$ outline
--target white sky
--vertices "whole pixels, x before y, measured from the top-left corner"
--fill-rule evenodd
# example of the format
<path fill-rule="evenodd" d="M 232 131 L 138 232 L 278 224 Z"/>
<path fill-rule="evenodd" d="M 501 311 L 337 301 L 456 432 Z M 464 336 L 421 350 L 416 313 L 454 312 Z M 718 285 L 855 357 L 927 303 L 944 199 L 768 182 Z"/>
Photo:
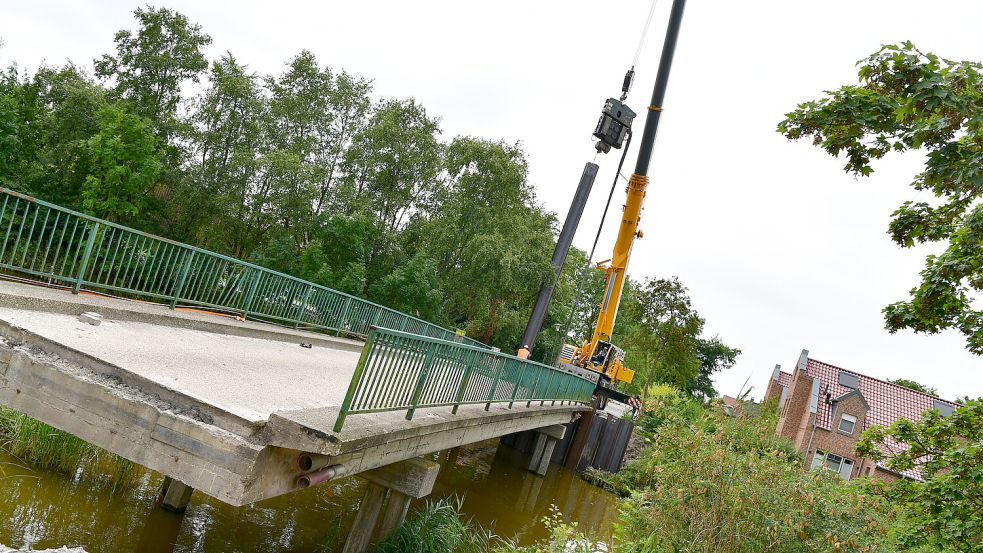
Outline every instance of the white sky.
<path fill-rule="evenodd" d="M 938 388 L 943 396 L 983 395 L 982 359 L 965 352 L 961 335 L 922 336 L 884 331 L 880 308 L 903 297 L 916 282 L 927 250 L 900 250 L 885 234 L 891 211 L 916 193 L 907 185 L 922 163 L 917 152 L 876 164 L 874 177 L 858 181 L 842 172 L 842 163 L 806 143 L 789 143 L 773 130 L 786 112 L 826 90 L 856 81 L 855 62 L 883 44 L 907 40 L 950 59 L 983 60 L 979 26 L 983 18 L 983 1 L 856 0 L 727 2 L 691 0 L 687 7 L 650 174 L 653 180 L 641 226 L 647 236 L 636 245 L 629 273 L 634 277 L 680 275 L 712 332 L 744 351 L 737 367 L 716 378 L 719 391 L 734 395 L 748 376 L 759 397 L 776 362 L 791 369 L 802 347 L 822 361 L 881 378 L 908 377 Z M 364 0 L 357 2 L 212 2 L 167 0 L 156 3 L 183 11 L 215 39 L 208 55 L 214 59 L 227 49 L 259 73 L 279 73 L 285 60 L 306 47 L 323 63 L 374 79 L 376 96 L 416 98 L 441 119 L 445 138 L 463 134 L 522 142 L 529 154 L 532 179 L 546 207 L 564 215 L 585 162 L 593 157 L 591 134 L 604 99 L 617 95 L 649 6 L 648 0 L 618 2 L 501 0 L 493 2 Z M 134 26 L 130 12 L 143 1 L 6 1 L 0 4 L 0 65 L 15 60 L 24 68 L 71 59 L 90 68 L 92 59 L 113 49 L 113 32 Z M 671 0 L 660 0 L 629 102 L 643 116 L 650 95 Z M 589 249 L 618 159 L 611 154 L 600 159 L 601 170 L 575 245 Z M 614 240 L 609 231 L 598 248 L 602 259 Z M 634 166 L 631 151 L 625 173 Z"/>

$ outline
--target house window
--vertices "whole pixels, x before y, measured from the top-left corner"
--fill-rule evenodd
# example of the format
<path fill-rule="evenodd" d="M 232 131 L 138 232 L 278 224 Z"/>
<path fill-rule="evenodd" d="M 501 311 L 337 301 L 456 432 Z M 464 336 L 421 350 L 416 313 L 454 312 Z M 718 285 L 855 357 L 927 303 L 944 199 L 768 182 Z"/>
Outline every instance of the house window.
<path fill-rule="evenodd" d="M 850 459 L 841 456 L 817 449 L 812 463 L 811 468 L 815 469 L 823 466 L 838 473 L 844 479 L 848 480 L 851 478 L 854 461 Z"/>
<path fill-rule="evenodd" d="M 857 418 L 854 416 L 847 414 L 843 414 L 840 420 L 839 425 L 839 429 L 840 431 L 849 435 L 852 435 L 855 429 Z"/>

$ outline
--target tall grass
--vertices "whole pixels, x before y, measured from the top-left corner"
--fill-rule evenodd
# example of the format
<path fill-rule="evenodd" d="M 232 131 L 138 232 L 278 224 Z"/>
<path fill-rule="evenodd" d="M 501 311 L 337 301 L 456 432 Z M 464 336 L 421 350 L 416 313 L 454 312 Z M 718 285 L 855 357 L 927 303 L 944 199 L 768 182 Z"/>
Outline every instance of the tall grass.
<path fill-rule="evenodd" d="M 376 546 L 373 553 L 489 553 L 493 551 L 512 551 L 513 545 L 464 517 L 461 512 L 462 501 L 458 498 L 447 498 L 427 502 L 423 509 L 413 514 L 387 539 Z"/>
<path fill-rule="evenodd" d="M 56 471 L 74 475 L 81 469 L 84 476 L 96 478 L 110 487 L 110 492 L 114 493 L 130 486 L 139 474 L 139 467 L 126 459 L 98 448 L 75 436 L 52 427 L 9 408 L 0 406 L 0 447 L 23 463 L 38 469 Z"/>

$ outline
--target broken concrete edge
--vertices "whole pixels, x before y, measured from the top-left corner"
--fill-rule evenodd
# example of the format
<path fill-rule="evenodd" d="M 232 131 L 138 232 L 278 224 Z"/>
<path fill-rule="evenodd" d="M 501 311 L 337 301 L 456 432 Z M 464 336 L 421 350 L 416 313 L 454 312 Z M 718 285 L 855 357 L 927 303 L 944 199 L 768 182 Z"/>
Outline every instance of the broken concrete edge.
<path fill-rule="evenodd" d="M 161 400 L 65 361 L 10 345 L 0 339 L 0 403 L 138 464 L 181 481 L 191 483 L 205 493 L 230 504 L 238 505 L 249 484 L 248 477 L 256 468 L 254 462 L 264 448 L 248 442 L 243 437 L 171 410 L 173 406 Z"/>
<path fill-rule="evenodd" d="M 172 310 L 163 304 L 141 302 L 137 305 L 126 305 L 134 300 L 98 296 L 86 297 L 89 301 L 81 301 L 78 296 L 70 295 L 70 292 L 27 284 L 18 284 L 28 290 L 39 289 L 49 290 L 53 293 L 63 292 L 67 298 L 39 297 L 35 295 L 18 295 L 0 291 L 0 306 L 33 311 L 40 311 L 78 316 L 87 312 L 96 313 L 104 318 L 182 328 L 226 335 L 274 340 L 291 343 L 311 343 L 332 348 L 353 351 L 361 351 L 365 344 L 355 340 L 327 335 L 319 332 L 286 328 L 264 321 L 235 321 L 212 315 L 194 315 L 178 310 Z M 217 320 L 203 320 L 205 316 L 212 317 Z M 147 309 L 138 309 L 138 305 Z"/>
<path fill-rule="evenodd" d="M 114 380 L 116 384 L 136 389 L 150 398 L 154 398 L 167 404 L 165 409 L 243 436 L 252 436 L 258 433 L 265 423 L 256 423 L 237 416 L 224 410 L 212 407 L 184 394 L 126 370 L 121 367 L 46 338 L 4 320 L 0 320 L 0 338 L 5 339 L 11 347 L 23 349 L 25 353 L 57 362 L 69 362 L 75 369 L 86 371 Z"/>

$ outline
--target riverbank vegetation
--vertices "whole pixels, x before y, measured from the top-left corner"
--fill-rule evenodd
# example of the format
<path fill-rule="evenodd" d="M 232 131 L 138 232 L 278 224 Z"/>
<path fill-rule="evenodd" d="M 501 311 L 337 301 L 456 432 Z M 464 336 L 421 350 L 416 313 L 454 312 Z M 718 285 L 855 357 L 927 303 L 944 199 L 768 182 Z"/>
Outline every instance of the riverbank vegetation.
<path fill-rule="evenodd" d="M 980 451 L 983 401 L 972 401 L 948 418 L 931 412 L 919 421 L 903 421 L 887 429 L 875 428 L 866 433 L 861 449 L 897 471 L 917 465 L 923 468 L 925 480 L 888 483 L 864 478 L 846 482 L 830 470 L 803 472 L 801 456 L 787 440 L 774 436 L 778 407 L 773 401 L 758 405 L 746 403 L 730 415 L 718 404 L 704 403 L 670 387 L 664 385 L 652 390 L 637 429 L 651 443 L 617 475 L 592 472 L 585 476 L 622 497 L 612 540 L 603 542 L 581 533 L 556 510 L 544 520 L 552 538 L 523 548 L 496 538 L 461 551 L 504 553 L 656 553 L 680 551 L 733 553 L 780 552 L 981 552 L 983 525 L 979 524 L 983 494 Z M 911 446 L 909 453 L 886 457 L 873 445 L 888 437 Z M 447 552 L 458 551 L 417 545 L 425 541 L 402 541 L 405 551 Z M 444 524 L 458 525 L 464 520 L 452 505 L 444 505 Z"/>
<path fill-rule="evenodd" d="M 111 494 L 124 490 L 134 483 L 142 469 L 128 460 L 96 447 L 85 441 L 6 407 L 0 405 L 0 448 L 25 466 L 30 468 L 55 471 L 81 477 L 97 479 L 106 484 Z"/>

